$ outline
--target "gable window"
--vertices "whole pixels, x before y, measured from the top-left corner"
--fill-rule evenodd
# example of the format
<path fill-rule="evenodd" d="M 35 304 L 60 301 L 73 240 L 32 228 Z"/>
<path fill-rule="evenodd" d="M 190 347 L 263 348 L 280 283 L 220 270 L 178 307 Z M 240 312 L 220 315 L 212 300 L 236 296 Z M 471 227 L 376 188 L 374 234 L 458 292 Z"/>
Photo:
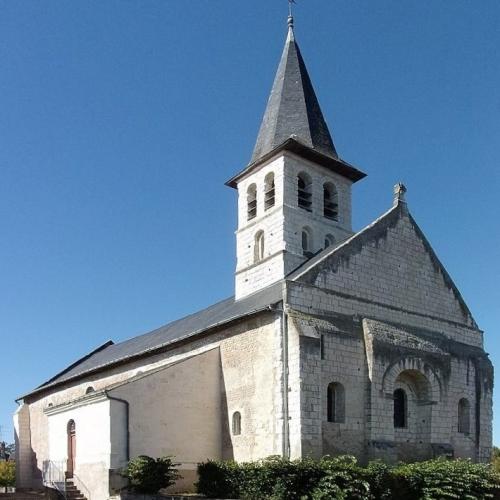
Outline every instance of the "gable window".
<path fill-rule="evenodd" d="M 88 386 L 85 393 L 88 394 L 95 392 L 95 390 L 92 386 Z"/>
<path fill-rule="evenodd" d="M 468 434 L 470 431 L 470 402 L 465 398 L 461 398 L 458 404 L 458 432 L 464 434 Z"/>
<path fill-rule="evenodd" d="M 328 385 L 327 394 L 327 418 L 328 422 L 344 423 L 345 419 L 345 391 L 343 385 L 337 382 L 333 382 Z"/>
<path fill-rule="evenodd" d="M 335 243 L 335 239 L 333 235 L 329 234 L 328 233 L 325 237 L 324 244 L 324 248 L 326 248 L 334 244 Z"/>
<path fill-rule="evenodd" d="M 256 217 L 257 213 L 257 190 L 255 184 L 251 184 L 248 188 L 247 193 L 247 220 L 249 221 Z"/>
<path fill-rule="evenodd" d="M 265 178 L 264 197 L 264 202 L 265 210 L 267 210 L 275 205 L 275 192 L 274 173 L 270 172 Z"/>
<path fill-rule="evenodd" d="M 393 416 L 394 428 L 407 428 L 407 397 L 406 393 L 403 389 L 399 388 L 394 391 L 393 395 L 394 401 Z"/>
<path fill-rule="evenodd" d="M 240 412 L 234 412 L 232 418 L 232 434 L 235 435 L 240 435 L 241 433 L 241 416 Z"/>
<path fill-rule="evenodd" d="M 332 220 L 338 221 L 338 195 L 336 187 L 333 183 L 325 183 L 323 187 L 323 197 L 324 205 L 323 209 L 325 217 Z"/>
<path fill-rule="evenodd" d="M 265 245 L 264 232 L 262 231 L 258 231 L 255 236 L 254 247 L 254 263 L 260 262 L 264 257 Z"/>
<path fill-rule="evenodd" d="M 298 196 L 298 207 L 308 211 L 312 211 L 312 183 L 310 177 L 304 173 L 300 173 L 297 178 Z"/>

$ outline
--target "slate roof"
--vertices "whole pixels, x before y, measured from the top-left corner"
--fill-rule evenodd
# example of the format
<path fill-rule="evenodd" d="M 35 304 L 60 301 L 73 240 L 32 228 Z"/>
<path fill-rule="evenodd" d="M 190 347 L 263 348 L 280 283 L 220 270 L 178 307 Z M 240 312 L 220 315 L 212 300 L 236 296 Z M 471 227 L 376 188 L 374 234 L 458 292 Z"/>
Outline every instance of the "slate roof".
<path fill-rule="evenodd" d="M 282 300 L 282 294 L 283 282 L 281 281 L 238 301 L 231 297 L 198 312 L 168 324 L 150 332 L 116 344 L 108 342 L 74 363 L 34 390 L 21 398 L 43 391 L 48 388 L 124 361 L 129 361 L 135 358 L 151 354 L 179 341 L 187 339 L 212 329 L 229 323 L 240 318 L 262 311 Z"/>
<path fill-rule="evenodd" d="M 252 157 L 251 163 L 255 162 L 291 137 L 295 138 L 307 146 L 317 150 L 328 156 L 337 158 L 338 156 L 322 112 L 293 31 L 293 25 L 290 23 L 286 42 L 260 129 Z"/>
<path fill-rule="evenodd" d="M 318 101 L 304 61 L 294 35 L 293 22 L 290 17 L 288 34 L 254 149 L 250 164 L 225 184 L 236 189 L 238 180 L 256 167 L 283 150 L 287 150 L 348 178 L 354 182 L 364 178 L 366 174 L 339 158 Z"/>

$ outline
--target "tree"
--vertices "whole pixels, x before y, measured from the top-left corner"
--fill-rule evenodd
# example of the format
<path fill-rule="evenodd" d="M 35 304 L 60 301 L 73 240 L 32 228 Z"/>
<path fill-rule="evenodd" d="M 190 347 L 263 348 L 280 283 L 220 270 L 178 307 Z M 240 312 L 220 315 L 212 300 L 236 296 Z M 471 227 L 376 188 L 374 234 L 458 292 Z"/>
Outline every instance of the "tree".
<path fill-rule="evenodd" d="M 15 486 L 15 462 L 11 461 L 4 461 L 0 463 L 0 486 L 3 486 L 5 489 L 10 486 Z"/>

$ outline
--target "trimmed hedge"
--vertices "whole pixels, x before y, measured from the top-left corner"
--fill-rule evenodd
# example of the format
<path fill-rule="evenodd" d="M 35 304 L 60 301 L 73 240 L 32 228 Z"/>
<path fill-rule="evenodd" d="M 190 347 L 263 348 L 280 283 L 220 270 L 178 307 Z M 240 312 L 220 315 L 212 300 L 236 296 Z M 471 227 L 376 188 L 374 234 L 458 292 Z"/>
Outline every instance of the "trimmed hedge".
<path fill-rule="evenodd" d="M 199 480 L 197 484 L 197 492 L 210 498 L 227 498 L 249 500 L 327 500 L 437 500 L 450 499 L 481 500 L 491 498 L 500 499 L 500 477 L 489 464 L 475 464 L 468 460 L 453 460 L 439 459 L 423 462 L 390 466 L 380 462 L 372 462 L 366 467 L 359 466 L 353 456 L 325 457 L 321 460 L 305 459 L 291 461 L 278 457 L 271 457 L 262 461 L 238 464 L 232 461 L 208 461 L 198 465 Z"/>

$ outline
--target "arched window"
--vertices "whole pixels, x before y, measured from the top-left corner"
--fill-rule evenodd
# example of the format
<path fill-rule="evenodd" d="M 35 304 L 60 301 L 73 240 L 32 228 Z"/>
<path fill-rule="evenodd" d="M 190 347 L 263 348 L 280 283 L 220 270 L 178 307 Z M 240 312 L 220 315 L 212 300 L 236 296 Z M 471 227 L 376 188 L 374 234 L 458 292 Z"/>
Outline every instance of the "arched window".
<path fill-rule="evenodd" d="M 335 239 L 333 235 L 329 234 L 328 233 L 325 237 L 324 244 L 324 248 L 326 248 L 334 244 L 335 243 Z"/>
<path fill-rule="evenodd" d="M 337 382 L 333 382 L 328 385 L 327 394 L 327 418 L 329 422 L 343 423 L 345 420 L 345 391 L 343 385 Z"/>
<path fill-rule="evenodd" d="M 465 398 L 461 398 L 458 404 L 458 432 L 464 434 L 468 434 L 470 431 L 470 402 Z"/>
<path fill-rule="evenodd" d="M 248 188 L 247 193 L 247 220 L 249 221 L 256 217 L 257 213 L 257 190 L 255 184 L 251 184 Z"/>
<path fill-rule="evenodd" d="M 254 247 L 254 262 L 256 263 L 260 261 L 264 258 L 265 245 L 264 232 L 262 231 L 258 231 L 255 236 Z"/>
<path fill-rule="evenodd" d="M 88 386 L 90 387 L 87 387 L 86 392 L 86 394 L 89 394 L 95 392 L 95 390 L 92 386 Z"/>
<path fill-rule="evenodd" d="M 241 416 L 240 412 L 234 412 L 232 418 L 232 434 L 235 435 L 240 435 L 241 433 Z"/>
<path fill-rule="evenodd" d="M 264 196 L 264 200 L 265 210 L 267 210 L 275 205 L 275 190 L 274 173 L 270 172 L 265 178 Z"/>
<path fill-rule="evenodd" d="M 298 194 L 298 205 L 299 207 L 308 211 L 312 211 L 312 185 L 310 177 L 304 173 L 300 173 L 297 178 Z"/>
<path fill-rule="evenodd" d="M 301 243 L 302 249 L 304 256 L 310 256 L 313 250 L 312 234 L 311 230 L 307 227 L 302 228 L 301 239 Z"/>
<path fill-rule="evenodd" d="M 324 207 L 324 217 L 337 221 L 338 219 L 338 195 L 336 187 L 333 183 L 325 183 L 323 187 Z"/>
<path fill-rule="evenodd" d="M 407 428 L 407 397 L 406 393 L 403 389 L 399 388 L 394 391 L 393 395 L 394 401 L 394 413 L 393 420 L 395 428 Z"/>

